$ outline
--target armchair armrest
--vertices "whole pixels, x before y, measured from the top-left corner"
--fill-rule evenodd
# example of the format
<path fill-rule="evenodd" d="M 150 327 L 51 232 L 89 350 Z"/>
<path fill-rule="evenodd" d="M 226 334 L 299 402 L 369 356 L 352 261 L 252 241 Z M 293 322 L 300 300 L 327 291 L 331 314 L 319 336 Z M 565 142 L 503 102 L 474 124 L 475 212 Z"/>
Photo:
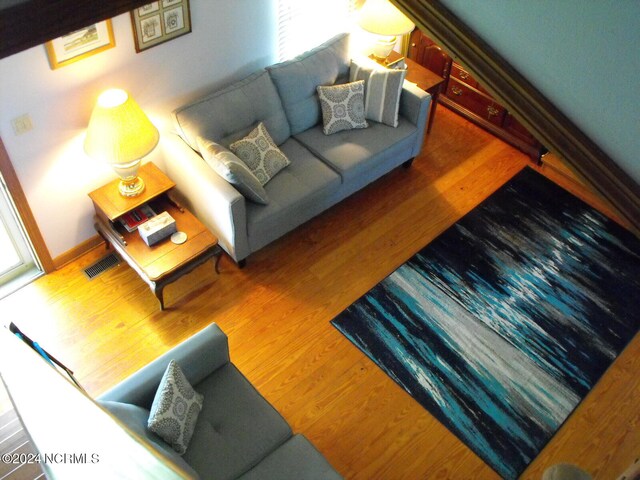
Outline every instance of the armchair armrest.
<path fill-rule="evenodd" d="M 169 363 L 173 359 L 178 363 L 189 381 L 193 385 L 197 384 L 211 373 L 229 362 L 228 338 L 216 324 L 212 324 L 170 350 L 100 396 L 97 400 L 106 401 L 114 401 L 134 404 L 146 408 L 150 407 L 161 379 Z"/>
<path fill-rule="evenodd" d="M 178 192 L 191 212 L 216 235 L 222 248 L 237 262 L 245 258 L 251 253 L 247 236 L 246 205 L 245 198 L 231 185 L 214 172 L 198 154 L 194 151 L 176 134 L 171 134 L 163 138 L 163 144 L 167 174 L 176 183 Z"/>
<path fill-rule="evenodd" d="M 400 100 L 400 106 L 399 113 L 417 127 L 419 133 L 413 152 L 413 156 L 418 155 L 422 147 L 426 128 L 430 103 L 432 98 L 430 94 L 421 89 L 416 85 L 409 82 L 405 81 L 403 87 Z"/>

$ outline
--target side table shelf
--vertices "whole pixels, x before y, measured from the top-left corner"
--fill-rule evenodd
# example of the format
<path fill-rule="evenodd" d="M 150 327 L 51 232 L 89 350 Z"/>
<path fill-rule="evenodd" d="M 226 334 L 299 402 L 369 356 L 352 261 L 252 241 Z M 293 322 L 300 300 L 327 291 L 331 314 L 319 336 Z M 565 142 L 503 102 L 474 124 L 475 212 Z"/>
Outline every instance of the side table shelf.
<path fill-rule="evenodd" d="M 108 247 L 112 246 L 148 285 L 160 303 L 161 310 L 165 309 L 163 293 L 164 287 L 211 259 L 216 257 L 215 270 L 219 273 L 218 265 L 222 252 L 215 236 L 192 214 L 171 198 L 170 191 L 174 185 L 155 165 L 148 163 L 141 168 L 140 175 L 145 179 L 146 189 L 140 196 L 131 198 L 117 197 L 117 181 L 112 182 L 89 194 L 95 206 L 94 226 L 96 230 L 105 241 Z M 145 244 L 137 231 L 129 232 L 118 223 L 119 217 L 145 203 L 149 203 L 157 214 L 165 210 L 175 219 L 177 230 L 187 234 L 187 241 L 182 244 L 175 244 L 167 238 L 150 247 Z"/>

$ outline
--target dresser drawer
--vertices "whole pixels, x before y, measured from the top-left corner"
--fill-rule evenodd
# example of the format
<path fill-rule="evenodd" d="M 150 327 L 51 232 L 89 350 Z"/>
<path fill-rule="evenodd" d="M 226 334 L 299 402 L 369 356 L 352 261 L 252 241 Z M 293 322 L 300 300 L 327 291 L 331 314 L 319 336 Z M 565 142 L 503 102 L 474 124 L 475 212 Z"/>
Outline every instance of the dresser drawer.
<path fill-rule="evenodd" d="M 487 91 L 473 76 L 460 65 L 456 63 L 452 63 L 450 77 L 454 78 L 472 87 L 489 96 L 491 96 L 490 92 Z"/>
<path fill-rule="evenodd" d="M 498 126 L 502 126 L 506 113 L 505 109 L 491 98 L 462 82 L 450 77 L 446 94 L 448 98 L 480 117 Z"/>
<path fill-rule="evenodd" d="M 465 70 L 462 66 L 454 62 L 451 67 L 450 78 L 455 78 L 455 79 L 465 83 L 471 87 L 478 88 L 479 84 L 472 75 Z"/>

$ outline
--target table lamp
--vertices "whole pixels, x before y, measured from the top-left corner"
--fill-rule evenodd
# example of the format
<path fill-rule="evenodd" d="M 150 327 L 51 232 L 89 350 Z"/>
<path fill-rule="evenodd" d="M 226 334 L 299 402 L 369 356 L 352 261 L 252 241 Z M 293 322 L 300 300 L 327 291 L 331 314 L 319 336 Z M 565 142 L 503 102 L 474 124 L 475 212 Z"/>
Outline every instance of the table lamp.
<path fill-rule="evenodd" d="M 373 55 L 382 62 L 388 57 L 397 41 L 397 36 L 404 35 L 412 31 L 415 27 L 414 23 L 409 19 L 397 8 L 387 0 L 367 0 L 360 10 L 358 21 L 360 27 L 369 32 L 378 35 L 378 39 L 374 47 Z"/>
<path fill-rule="evenodd" d="M 120 178 L 119 190 L 120 194 L 126 197 L 133 197 L 139 195 L 144 189 L 144 182 L 137 174 L 142 158 L 151 152 L 156 146 L 159 140 L 159 132 L 142 110 L 126 91 L 119 89 L 111 89 L 102 93 L 99 97 L 90 119 L 84 144 L 85 151 L 90 157 L 105 161 L 110 164 Z"/>

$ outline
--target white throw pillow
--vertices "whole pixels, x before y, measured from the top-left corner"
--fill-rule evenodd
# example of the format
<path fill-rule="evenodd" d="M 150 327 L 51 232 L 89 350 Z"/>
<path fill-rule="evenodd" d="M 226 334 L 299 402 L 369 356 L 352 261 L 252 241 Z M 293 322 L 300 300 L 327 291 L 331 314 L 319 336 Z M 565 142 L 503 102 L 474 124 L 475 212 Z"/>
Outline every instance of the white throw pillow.
<path fill-rule="evenodd" d="M 194 431 L 197 419 L 203 405 L 203 396 L 194 390 L 175 361 L 171 360 L 163 376 L 153 401 L 149 416 L 148 425 L 149 430 L 159 436 L 175 450 L 178 454 L 183 455 L 186 451 Z"/>
<path fill-rule="evenodd" d="M 200 153 L 207 164 L 220 176 L 231 184 L 235 186 L 240 193 L 246 198 L 257 203 L 266 205 L 269 201 L 268 196 L 262 185 L 258 179 L 238 157 L 221 145 L 201 137 L 197 137 L 197 143 Z"/>
<path fill-rule="evenodd" d="M 352 60 L 350 68 L 350 81 L 363 80 L 365 84 L 365 98 L 364 102 L 365 118 L 394 127 L 398 127 L 398 120 L 400 100 L 403 85 L 406 75 L 406 70 L 390 69 L 384 67 L 373 62 L 369 63 L 359 62 Z"/>
<path fill-rule="evenodd" d="M 364 106 L 364 81 L 351 82 L 352 83 L 329 86 L 318 86 L 317 91 L 320 101 L 323 120 L 323 131 L 326 136 L 341 131 L 368 127 L 365 117 Z"/>
<path fill-rule="evenodd" d="M 244 138 L 231 144 L 230 149 L 234 153 L 242 160 L 259 181 L 261 185 L 264 185 L 270 180 L 281 170 L 290 164 L 289 160 L 275 144 L 263 123 L 261 121 L 258 126 L 253 130 Z"/>

